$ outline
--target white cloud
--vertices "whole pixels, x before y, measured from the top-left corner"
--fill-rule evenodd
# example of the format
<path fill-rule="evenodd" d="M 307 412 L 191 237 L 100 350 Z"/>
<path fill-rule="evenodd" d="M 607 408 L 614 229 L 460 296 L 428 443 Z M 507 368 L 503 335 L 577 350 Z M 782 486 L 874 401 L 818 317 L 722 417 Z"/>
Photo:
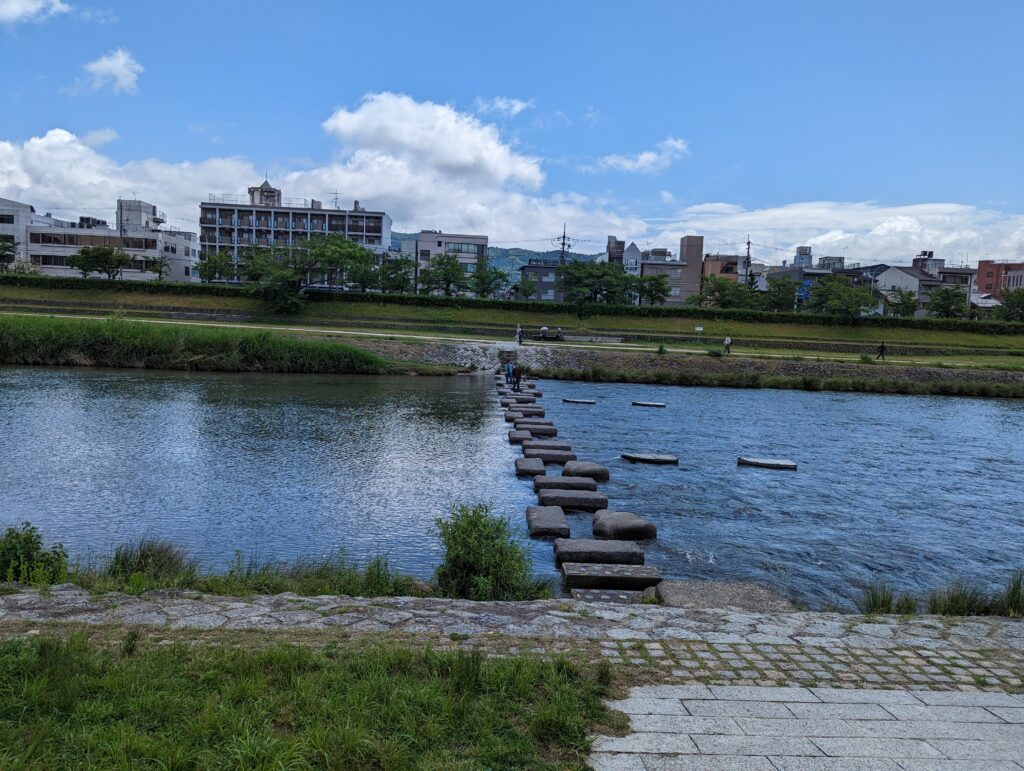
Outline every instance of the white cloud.
<path fill-rule="evenodd" d="M 610 170 L 631 173 L 655 173 L 669 167 L 674 161 L 689 153 L 686 141 L 682 139 L 669 137 L 657 144 L 654 150 L 648 150 L 632 155 L 611 154 L 598 159 L 597 163 L 580 166 L 579 170 L 593 173 Z"/>
<path fill-rule="evenodd" d="M 485 99 L 478 97 L 475 102 L 477 112 L 488 114 L 500 114 L 513 117 L 527 109 L 534 107 L 534 100 L 524 100 L 502 96 L 498 96 L 490 99 Z"/>
<path fill-rule="evenodd" d="M 91 88 L 98 89 L 110 86 L 114 92 L 132 93 L 136 91 L 138 78 L 144 69 L 127 50 L 120 48 L 82 66 L 91 77 Z"/>
<path fill-rule="evenodd" d="M 675 199 L 673 194 L 669 191 L 665 190 L 661 190 L 659 193 L 660 200 L 664 203 L 668 204 L 674 202 Z"/>
<path fill-rule="evenodd" d="M 120 138 L 118 134 L 114 129 L 108 128 L 103 128 L 90 131 L 81 137 L 82 143 L 89 147 L 98 147 Z"/>
<path fill-rule="evenodd" d="M 603 114 L 596 108 L 588 105 L 583 114 L 583 121 L 589 125 L 595 125 L 602 121 L 604 118 Z"/>
<path fill-rule="evenodd" d="M 32 21 L 42 21 L 56 15 L 69 12 L 72 8 L 60 0 L 0 0 L 0 24 L 13 24 Z"/>
<path fill-rule="evenodd" d="M 756 257 L 776 262 L 789 257 L 797 244 L 813 245 L 815 254 L 844 254 L 850 262 L 907 261 L 919 250 L 930 249 L 953 262 L 968 252 L 973 262 L 981 257 L 1024 258 L 1024 215 L 952 203 L 888 206 L 873 202 L 806 202 L 752 210 L 720 200 L 680 209 L 670 218 L 646 219 L 616 203 L 613 198 L 568 191 L 548 192 L 541 159 L 523 154 L 503 138 L 496 127 L 446 106 L 393 94 L 373 94 L 354 107 L 337 109 L 322 125 L 341 145 L 336 156 L 317 165 L 296 160 L 270 171 L 270 179 L 285 195 L 329 200 L 336 189 L 347 203 L 358 198 L 364 206 L 389 212 L 398 230 L 432 228 L 488 234 L 494 244 L 532 246 L 560 232 L 564 220 L 571 235 L 585 240 L 580 248 L 599 252 L 608 234 L 676 249 L 680 235 L 703 233 L 708 250 L 738 250 L 750 233 Z M 0 195 L 71 217 L 83 214 L 112 217 L 116 197 L 133 193 L 169 212 L 171 224 L 194 231 L 198 228 L 198 203 L 211 193 L 241 193 L 263 179 L 264 168 L 236 156 L 176 162 L 153 159 L 118 162 L 103 153 L 97 142 L 114 137 L 108 129 L 80 137 L 59 128 L 21 143 L 0 141 Z"/>

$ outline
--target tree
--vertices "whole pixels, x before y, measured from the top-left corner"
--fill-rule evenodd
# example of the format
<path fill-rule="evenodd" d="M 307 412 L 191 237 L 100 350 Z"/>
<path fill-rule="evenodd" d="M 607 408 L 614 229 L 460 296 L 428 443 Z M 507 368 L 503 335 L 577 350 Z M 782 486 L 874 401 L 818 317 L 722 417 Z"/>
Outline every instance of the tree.
<path fill-rule="evenodd" d="M 966 294 L 957 287 L 937 287 L 930 293 L 927 304 L 929 314 L 941 318 L 956 318 L 968 315 L 970 310 Z"/>
<path fill-rule="evenodd" d="M 695 302 L 704 307 L 733 308 L 751 308 L 756 307 L 762 302 L 758 292 L 750 289 L 746 283 L 742 283 L 718 276 L 711 275 L 703 277 L 701 284 L 701 291 Z"/>
<path fill-rule="evenodd" d="M 480 298 L 494 297 L 507 286 L 509 278 L 507 273 L 496 268 L 490 266 L 489 258 L 485 255 L 478 257 L 475 271 L 471 278 L 472 291 Z"/>
<path fill-rule="evenodd" d="M 665 275 L 649 275 L 640 277 L 637 283 L 637 293 L 641 305 L 646 300 L 649 305 L 664 303 L 671 294 L 671 290 Z"/>
<path fill-rule="evenodd" d="M 246 288 L 249 293 L 264 300 L 273 312 L 284 313 L 298 313 L 306 301 L 302 291 L 308 282 L 310 271 L 317 267 L 316 257 L 308 249 L 270 249 L 248 248 L 242 252 L 244 260 L 240 260 L 239 272 L 252 284 Z"/>
<path fill-rule="evenodd" d="M 146 261 L 145 268 L 146 272 L 156 273 L 157 281 L 162 281 L 165 276 L 170 273 L 170 264 L 162 255 L 152 260 Z"/>
<path fill-rule="evenodd" d="M 870 288 L 853 285 L 848 276 L 834 275 L 825 278 L 811 288 L 811 295 L 806 304 L 808 308 L 825 314 L 858 318 L 877 303 Z"/>
<path fill-rule="evenodd" d="M 918 309 L 919 304 L 917 291 L 905 289 L 895 289 L 892 293 L 889 299 L 889 306 L 893 315 L 904 317 L 910 317 L 914 316 Z"/>
<path fill-rule="evenodd" d="M 1005 291 L 1002 298 L 1002 305 L 997 308 L 995 314 L 1001 320 L 1009 321 L 1024 322 L 1024 288 L 1018 288 Z"/>
<path fill-rule="evenodd" d="M 769 277 L 767 281 L 768 287 L 762 298 L 763 306 L 768 310 L 780 312 L 792 312 L 796 307 L 798 285 L 795 280 L 785 277 Z"/>
<path fill-rule="evenodd" d="M 380 287 L 385 293 L 399 294 L 411 292 L 414 268 L 413 260 L 403 257 L 392 259 L 385 259 L 380 268 Z"/>
<path fill-rule="evenodd" d="M 633 283 L 619 264 L 603 262 L 572 262 L 560 266 L 557 271 L 558 276 L 557 285 L 567 300 L 581 306 L 587 303 L 621 304 L 629 301 L 634 288 Z"/>
<path fill-rule="evenodd" d="M 537 292 L 538 284 L 536 276 L 525 271 L 521 273 L 518 285 L 518 293 L 527 300 L 533 299 Z"/>
<path fill-rule="evenodd" d="M 109 280 L 114 280 L 121 271 L 132 264 L 132 257 L 117 248 L 106 246 L 97 246 L 93 247 L 84 247 L 77 253 L 68 257 L 66 262 L 67 266 L 79 270 L 84 278 L 93 272 L 105 274 Z"/>
<path fill-rule="evenodd" d="M 18 242 L 11 237 L 0 235 L 0 272 L 6 270 L 8 266 L 13 264 L 16 261 Z"/>
<path fill-rule="evenodd" d="M 379 286 L 380 278 L 376 255 L 370 250 L 355 244 L 358 249 L 349 251 L 346 256 L 345 273 L 346 281 L 356 286 L 360 291 L 364 292 Z"/>
<path fill-rule="evenodd" d="M 361 280 L 365 281 L 370 276 L 366 254 L 373 255 L 371 251 L 339 234 L 318 234 L 309 241 L 308 252 L 316 269 L 323 270 L 328 286 L 333 286 L 336 279 L 347 275 L 349 268 L 354 264 Z M 361 283 L 349 278 L 352 283 Z"/>
<path fill-rule="evenodd" d="M 232 255 L 228 252 L 221 251 L 208 255 L 197 265 L 196 270 L 202 282 L 209 283 L 217 279 L 230 280 L 233 276 L 233 264 Z"/>
<path fill-rule="evenodd" d="M 438 254 L 431 259 L 427 267 L 420 271 L 420 282 L 426 292 L 439 291 L 447 297 L 469 289 L 469 284 L 464 269 L 455 256 L 448 254 Z"/>

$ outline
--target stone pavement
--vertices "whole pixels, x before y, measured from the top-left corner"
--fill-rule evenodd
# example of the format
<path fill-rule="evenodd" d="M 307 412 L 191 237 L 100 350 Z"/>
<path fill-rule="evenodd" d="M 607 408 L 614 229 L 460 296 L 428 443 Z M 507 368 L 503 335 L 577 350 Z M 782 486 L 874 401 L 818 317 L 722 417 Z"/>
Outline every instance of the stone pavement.
<path fill-rule="evenodd" d="M 1024 769 L 1024 697 L 1000 693 L 780 687 L 709 686 L 702 684 L 635 687 L 626 699 L 609 704 L 629 716 L 632 733 L 622 737 L 597 737 L 589 760 L 596 771 L 667 771 L 671 769 L 776 769 L 780 771 L 814 769 L 954 769 Z"/>

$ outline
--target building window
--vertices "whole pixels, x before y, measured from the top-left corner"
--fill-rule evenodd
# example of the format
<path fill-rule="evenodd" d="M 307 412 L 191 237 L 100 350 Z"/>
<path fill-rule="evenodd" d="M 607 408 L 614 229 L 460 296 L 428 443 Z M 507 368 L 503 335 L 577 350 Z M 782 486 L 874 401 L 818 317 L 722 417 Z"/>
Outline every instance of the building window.
<path fill-rule="evenodd" d="M 14 215 L 0 214 L 0 224 L 14 224 Z"/>
<path fill-rule="evenodd" d="M 63 255 L 40 255 L 36 254 L 30 256 L 30 260 L 33 265 L 42 266 L 47 266 L 66 267 L 66 257 Z"/>
<path fill-rule="evenodd" d="M 672 287 L 670 290 L 670 296 L 676 297 L 680 296 L 681 291 L 679 287 Z"/>
<path fill-rule="evenodd" d="M 189 266 L 185 266 L 184 269 L 184 274 L 187 278 L 191 275 L 190 268 Z"/>
<path fill-rule="evenodd" d="M 424 249 L 420 250 L 420 258 L 429 260 L 431 254 L 429 249 Z"/>

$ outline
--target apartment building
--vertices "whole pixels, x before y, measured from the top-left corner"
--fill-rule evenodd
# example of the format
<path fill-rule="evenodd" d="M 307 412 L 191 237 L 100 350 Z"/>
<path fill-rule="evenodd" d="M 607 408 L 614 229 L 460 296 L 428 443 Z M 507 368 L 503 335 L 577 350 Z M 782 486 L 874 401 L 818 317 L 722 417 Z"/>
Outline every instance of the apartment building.
<path fill-rule="evenodd" d="M 385 212 L 366 210 L 357 199 L 351 209 L 325 208 L 322 202 L 316 199 L 282 198 L 282 191 L 265 180 L 260 185 L 248 188 L 248 196 L 210 195 L 206 201 L 200 203 L 200 251 L 203 256 L 221 251 L 228 252 L 237 262 L 239 251 L 248 247 L 301 247 L 314 235 L 338 234 L 382 254 L 391 244 L 391 219 Z"/>
<path fill-rule="evenodd" d="M 1024 262 L 1003 262 L 991 260 L 980 260 L 978 264 L 976 284 L 979 292 L 1000 298 L 1003 292 L 1009 289 L 1024 288 Z"/>
<path fill-rule="evenodd" d="M 529 296 L 522 299 L 557 301 L 565 301 L 564 293 L 557 287 L 559 262 L 557 259 L 531 258 L 528 263 L 519 268 L 521 278 L 529 275 L 534 279 L 536 286 L 535 291 Z"/>
<path fill-rule="evenodd" d="M 196 234 L 164 226 L 168 218 L 155 205 L 136 199 L 118 199 L 116 203 L 116 221 L 112 227 L 105 219 L 81 215 L 76 221 L 55 217 L 49 212 L 39 215 L 31 204 L 0 198 L 0 238 L 12 239 L 18 244 L 17 259 L 36 265 L 44 274 L 58 276 L 79 276 L 78 270 L 67 266 L 67 259 L 87 246 L 110 246 L 126 252 L 132 259 L 132 264 L 121 272 L 121 279 L 153 280 L 158 277 L 146 268 L 162 256 L 169 264 L 168 281 L 191 281 L 195 279 L 194 269 L 199 252 Z"/>
<path fill-rule="evenodd" d="M 415 257 L 417 284 L 419 272 L 428 267 L 431 259 L 438 255 L 445 254 L 455 256 L 466 273 L 475 273 L 478 260 L 487 254 L 488 240 L 487 235 L 475 235 L 448 233 L 438 230 L 422 230 L 417 234 L 401 239 L 401 253 Z"/>

